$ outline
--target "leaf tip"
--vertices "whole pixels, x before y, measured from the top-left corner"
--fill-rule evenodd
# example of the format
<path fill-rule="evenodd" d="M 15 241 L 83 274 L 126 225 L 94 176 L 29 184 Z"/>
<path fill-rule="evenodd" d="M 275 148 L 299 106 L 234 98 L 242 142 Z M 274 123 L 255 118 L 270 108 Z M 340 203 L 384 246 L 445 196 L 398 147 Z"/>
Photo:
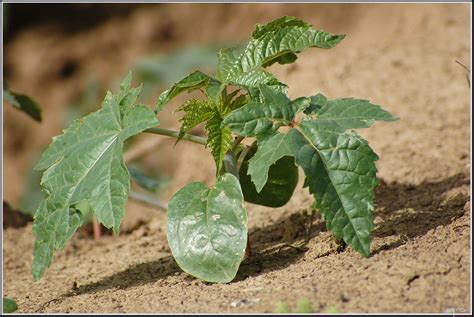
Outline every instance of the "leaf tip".
<path fill-rule="evenodd" d="M 342 34 L 338 35 L 333 35 L 330 41 L 329 41 L 331 45 L 331 47 L 333 47 L 340 43 L 346 36 L 346 34 Z"/>
<path fill-rule="evenodd" d="M 125 91 L 129 89 L 131 84 L 132 78 L 132 71 L 130 70 L 127 74 L 124 79 L 120 85 L 120 91 Z"/>

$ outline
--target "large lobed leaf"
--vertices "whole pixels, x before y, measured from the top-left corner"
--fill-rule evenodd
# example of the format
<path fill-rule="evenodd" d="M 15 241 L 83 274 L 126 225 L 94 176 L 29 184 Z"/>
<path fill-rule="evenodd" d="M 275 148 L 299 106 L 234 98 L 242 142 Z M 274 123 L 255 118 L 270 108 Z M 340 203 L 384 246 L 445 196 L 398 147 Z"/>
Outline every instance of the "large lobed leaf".
<path fill-rule="evenodd" d="M 123 216 L 130 185 L 129 174 L 123 160 L 123 144 L 126 139 L 146 129 L 158 125 L 153 111 L 147 107 L 134 105 L 141 88 L 130 89 L 131 75 L 130 73 L 121 86 L 118 94 L 114 95 L 108 92 L 100 110 L 76 121 L 60 136 L 56 137 L 44 153 L 35 168 L 39 170 L 45 169 L 41 183 L 46 196 L 37 210 L 33 228 L 36 236 L 32 272 L 35 279 L 39 279 L 50 264 L 54 250 L 63 248 L 65 243 L 82 223 L 82 214 L 76 207 L 80 204 L 88 203 L 98 221 L 106 227 L 118 232 Z"/>
<path fill-rule="evenodd" d="M 304 169 L 306 176 L 305 185 L 309 187 L 311 193 L 315 196 L 316 206 L 324 216 L 328 228 L 338 239 L 342 239 L 356 250 L 366 256 L 370 254 L 371 233 L 373 226 L 373 207 L 374 189 L 377 184 L 375 162 L 378 158 L 365 141 L 354 133 L 344 133 L 325 124 L 320 125 L 317 121 L 304 120 L 300 123 L 297 129 L 301 134 L 299 142 L 299 150 L 295 153 L 296 163 Z"/>
<path fill-rule="evenodd" d="M 326 220 L 328 228 L 338 239 L 342 239 L 363 255 L 368 256 L 370 252 L 370 233 L 373 227 L 373 207 L 374 189 L 377 184 L 375 162 L 377 156 L 363 139 L 353 132 L 345 130 L 368 127 L 376 121 L 392 121 L 397 119 L 378 106 L 363 100 L 348 98 L 329 101 L 321 94 L 308 98 L 299 98 L 290 102 L 286 96 L 277 94 L 273 89 L 261 87 L 261 91 L 265 94 L 265 104 L 251 103 L 231 113 L 225 118 L 223 125 L 230 127 L 237 134 L 247 136 L 257 136 L 258 148 L 254 157 L 249 160 L 248 172 L 259 193 L 268 181 L 270 167 L 283 157 L 294 156 L 297 164 L 302 167 L 306 175 L 305 184 L 316 199 L 316 206 L 320 209 Z M 308 114 L 315 113 L 315 119 L 309 116 L 299 123 L 293 121 L 295 114 L 303 110 Z M 283 124 L 293 127 L 286 134 L 275 131 Z"/>
<path fill-rule="evenodd" d="M 243 198 L 238 179 L 231 174 L 227 173 L 219 177 L 215 186 L 210 188 L 201 183 L 192 183 L 185 186 L 175 194 L 169 203 L 167 233 L 168 241 L 173 255 L 178 265 L 186 272 L 205 281 L 226 283 L 233 280 L 243 259 L 247 242 L 247 214 L 243 204 Z"/>

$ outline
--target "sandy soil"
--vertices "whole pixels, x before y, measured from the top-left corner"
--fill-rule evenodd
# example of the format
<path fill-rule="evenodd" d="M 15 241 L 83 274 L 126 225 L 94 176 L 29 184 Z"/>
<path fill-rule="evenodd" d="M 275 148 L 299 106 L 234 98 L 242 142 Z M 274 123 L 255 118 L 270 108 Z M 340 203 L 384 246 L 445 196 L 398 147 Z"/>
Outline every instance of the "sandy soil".
<path fill-rule="evenodd" d="M 287 301 L 292 307 L 299 298 L 309 298 L 316 312 L 422 312 L 470 312 L 470 239 L 471 225 L 470 190 L 470 93 L 464 71 L 454 60 L 468 64 L 470 55 L 469 4 L 387 5 L 291 5 L 287 4 L 217 5 L 167 5 L 139 8 L 125 18 L 113 19 L 84 32 L 65 34 L 48 25 L 26 29 L 5 47 L 5 63 L 9 70 L 7 78 L 12 89 L 31 92 L 45 108 L 45 122 L 39 125 L 9 107 L 4 107 L 4 197 L 14 208 L 25 185 L 23 180 L 34 156 L 62 129 L 64 105 L 79 93 L 90 71 L 112 87 L 140 55 L 231 37 L 237 40 L 244 40 L 257 22 L 261 23 L 284 14 L 298 16 L 328 31 L 347 34 L 346 40 L 332 50 L 309 50 L 301 54 L 296 64 L 288 67 L 278 66 L 273 69 L 281 80 L 289 84 L 291 97 L 321 92 L 331 98 L 350 96 L 369 99 L 402 118 L 396 123 L 383 123 L 361 133 L 379 155 L 378 167 L 381 184 L 376 191 L 375 231 L 371 257 L 366 259 L 349 249 L 341 249 L 326 230 L 321 219 L 316 220 L 307 250 L 287 246 L 302 246 L 304 238 L 304 212 L 313 202 L 306 189 L 300 189 L 285 207 L 271 209 L 248 204 L 252 257 L 242 264 L 236 280 L 228 284 L 206 284 L 182 272 L 175 263 L 166 242 L 166 214 L 130 200 L 122 235 L 108 236 L 97 242 L 86 235 L 76 235 L 63 251 L 58 252 L 42 280 L 34 283 L 30 274 L 33 240 L 31 226 L 3 229 L 4 294 L 17 300 L 21 312 L 274 312 L 277 301 Z M 174 141 L 166 139 L 150 157 L 173 175 L 172 184 L 162 198 L 169 199 L 175 191 L 190 181 L 202 181 L 212 185 L 214 172 L 210 153 L 196 145 L 182 142 L 172 151 Z M 177 118 L 163 112 L 160 118 L 164 126 L 177 127 Z M 75 63 L 73 75 L 63 76 L 66 63 Z"/>

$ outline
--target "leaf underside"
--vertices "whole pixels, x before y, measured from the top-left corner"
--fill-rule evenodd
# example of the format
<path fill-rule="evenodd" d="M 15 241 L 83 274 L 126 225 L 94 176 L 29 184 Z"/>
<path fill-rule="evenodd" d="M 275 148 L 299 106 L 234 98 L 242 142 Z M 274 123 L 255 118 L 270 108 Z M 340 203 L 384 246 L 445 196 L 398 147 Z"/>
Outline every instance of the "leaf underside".
<path fill-rule="evenodd" d="M 32 272 L 35 279 L 39 279 L 50 264 L 54 250 L 62 249 L 83 221 L 81 211 L 74 207 L 88 201 L 97 220 L 106 227 L 118 232 L 122 220 L 130 186 L 129 173 L 123 161 L 123 144 L 126 139 L 146 129 L 158 125 L 153 111 L 146 106 L 134 105 L 138 95 L 140 88 L 130 89 L 131 75 L 130 73 L 121 86 L 118 94 L 107 93 L 101 109 L 83 118 L 77 120 L 59 136 L 53 138 L 53 141 L 44 153 L 34 169 L 45 169 L 41 183 L 46 196 L 37 210 L 33 228 L 36 236 Z"/>
<path fill-rule="evenodd" d="M 285 145 L 278 149 L 277 153 L 273 153 L 273 148 L 268 151 L 272 152 L 267 158 L 266 151 L 261 151 L 258 158 L 255 157 L 255 152 L 259 146 L 266 146 L 272 144 L 275 146 L 280 146 L 286 142 L 269 142 L 265 144 L 259 141 L 258 146 L 252 145 L 249 151 L 241 164 L 239 171 L 239 179 L 244 197 L 245 201 L 255 204 L 271 207 L 280 207 L 286 204 L 291 198 L 298 182 L 298 169 L 295 163 L 292 151 L 285 151 L 289 154 L 284 156 L 285 149 Z M 261 178 L 260 188 L 257 188 L 252 179 L 256 180 Z M 252 164 L 254 175 L 249 175 L 249 163 Z M 282 136 L 284 139 L 286 135 L 278 134 L 274 137 Z"/>
<path fill-rule="evenodd" d="M 186 272 L 205 281 L 226 283 L 233 280 L 244 256 L 247 240 L 247 215 L 243 203 L 243 198 L 238 179 L 231 174 L 227 173 L 219 177 L 215 186 L 210 188 L 201 183 L 192 183 L 185 186 L 174 195 L 169 204 L 168 213 L 167 238 L 173 255 L 178 265 Z"/>
<path fill-rule="evenodd" d="M 258 149 L 254 157 L 249 160 L 248 174 L 250 175 L 252 180 L 255 185 L 257 192 L 261 191 L 267 182 L 269 169 L 276 162 L 280 159 L 286 156 L 293 156 L 295 151 L 294 145 L 296 144 L 294 139 L 297 133 L 296 130 L 291 129 L 288 133 L 277 133 L 267 138 L 258 141 Z"/>

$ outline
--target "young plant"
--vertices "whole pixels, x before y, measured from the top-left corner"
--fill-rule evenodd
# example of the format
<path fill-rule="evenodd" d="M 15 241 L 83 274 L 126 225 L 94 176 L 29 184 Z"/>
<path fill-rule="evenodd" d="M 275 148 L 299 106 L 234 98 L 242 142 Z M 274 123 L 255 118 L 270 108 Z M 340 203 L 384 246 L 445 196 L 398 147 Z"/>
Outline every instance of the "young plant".
<path fill-rule="evenodd" d="M 213 77 L 196 70 L 159 95 L 155 112 L 145 106 L 135 104 L 140 88 L 130 88 L 131 76 L 127 76 L 117 94 L 107 93 L 101 109 L 74 122 L 61 136 L 55 137 L 35 168 L 45 171 L 41 182 L 46 196 L 36 212 L 34 227 L 36 237 L 32 270 L 35 279 L 39 279 L 49 265 L 54 251 L 63 247 L 83 221 L 82 210 L 87 206 L 104 226 L 119 232 L 130 187 L 130 176 L 122 158 L 124 142 L 130 137 L 142 132 L 154 133 L 195 142 L 209 147 L 216 165 L 216 184 L 210 188 L 199 182 L 188 184 L 176 193 L 168 205 L 167 239 L 177 264 L 186 272 L 205 281 L 216 282 L 229 282 L 233 280 L 244 257 L 247 244 L 247 214 L 243 200 L 273 207 L 285 205 L 293 194 L 298 178 L 297 166 L 302 167 L 306 176 L 304 184 L 315 197 L 315 206 L 322 214 L 330 231 L 364 256 L 369 256 L 373 218 L 374 189 L 377 184 L 375 162 L 378 157 L 369 146 L 353 129 L 370 127 L 375 121 L 397 120 L 386 111 L 366 100 L 343 98 L 331 100 L 320 94 L 290 100 L 286 86 L 265 69 L 273 63 L 288 64 L 297 60 L 296 54 L 309 47 L 329 49 L 338 44 L 344 37 L 319 30 L 294 17 L 283 17 L 264 25 L 257 25 L 246 47 L 240 53 L 234 49 L 219 50 L 217 70 Z M 206 98 L 190 100 L 177 109 L 183 113 L 180 132 L 155 127 L 159 124 L 155 116 L 177 94 L 200 89 Z M 187 134 L 193 127 L 204 122 L 208 139 Z M 257 139 L 251 146 L 244 145 L 241 140 L 252 137 Z"/>

